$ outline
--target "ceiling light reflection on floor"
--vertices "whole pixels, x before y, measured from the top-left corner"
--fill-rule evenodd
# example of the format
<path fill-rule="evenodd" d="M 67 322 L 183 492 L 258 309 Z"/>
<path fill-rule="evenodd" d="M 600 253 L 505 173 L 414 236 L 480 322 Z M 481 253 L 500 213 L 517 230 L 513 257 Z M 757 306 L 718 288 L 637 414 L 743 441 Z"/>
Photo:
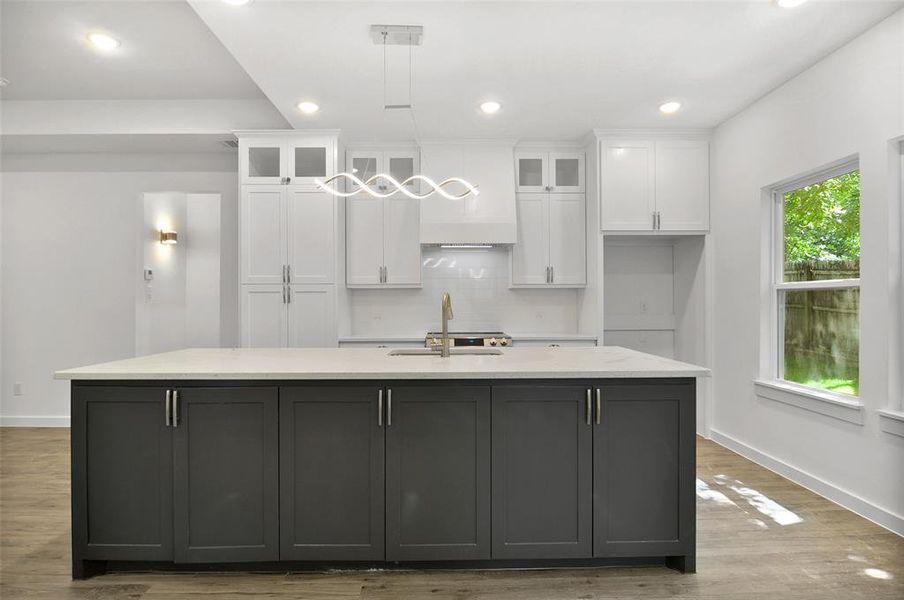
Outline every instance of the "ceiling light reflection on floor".
<path fill-rule="evenodd" d="M 893 575 L 885 570 L 874 568 L 866 568 L 863 573 L 868 576 L 876 579 L 885 580 L 889 580 L 893 579 Z"/>

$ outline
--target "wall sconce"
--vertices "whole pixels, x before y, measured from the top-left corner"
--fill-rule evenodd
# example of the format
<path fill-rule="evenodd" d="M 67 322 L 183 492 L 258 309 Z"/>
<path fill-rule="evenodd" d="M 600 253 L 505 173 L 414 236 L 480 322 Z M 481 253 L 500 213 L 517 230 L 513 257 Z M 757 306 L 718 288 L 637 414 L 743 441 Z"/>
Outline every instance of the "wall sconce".
<path fill-rule="evenodd" d="M 159 230 L 159 240 L 161 244 L 166 245 L 174 245 L 178 243 L 178 236 L 176 231 L 167 231 Z"/>

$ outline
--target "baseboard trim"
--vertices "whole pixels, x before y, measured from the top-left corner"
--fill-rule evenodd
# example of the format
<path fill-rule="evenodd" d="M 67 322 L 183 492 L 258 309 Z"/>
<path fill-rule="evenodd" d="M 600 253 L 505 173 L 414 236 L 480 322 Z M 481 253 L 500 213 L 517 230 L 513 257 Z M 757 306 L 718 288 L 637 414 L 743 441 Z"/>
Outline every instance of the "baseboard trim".
<path fill-rule="evenodd" d="M 6 416 L 0 415 L 0 427 L 70 427 L 70 416 Z"/>
<path fill-rule="evenodd" d="M 904 517 L 891 512 L 847 491 L 799 469 L 712 428 L 710 439 L 722 446 L 760 465 L 849 510 L 904 538 Z"/>

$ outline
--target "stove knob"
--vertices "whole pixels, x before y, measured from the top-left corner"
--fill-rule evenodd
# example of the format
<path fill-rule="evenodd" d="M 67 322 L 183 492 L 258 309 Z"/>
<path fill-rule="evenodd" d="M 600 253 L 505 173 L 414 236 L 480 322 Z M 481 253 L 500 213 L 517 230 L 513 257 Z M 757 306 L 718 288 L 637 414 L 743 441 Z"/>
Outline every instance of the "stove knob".
<path fill-rule="evenodd" d="M 492 346 L 496 346 L 497 344 L 497 342 L 496 338 L 491 338 L 489 341 L 489 345 Z"/>
<path fill-rule="evenodd" d="M 502 338 L 500 341 L 500 345 L 505 346 L 506 346 L 510 343 L 509 342 L 506 338 Z"/>

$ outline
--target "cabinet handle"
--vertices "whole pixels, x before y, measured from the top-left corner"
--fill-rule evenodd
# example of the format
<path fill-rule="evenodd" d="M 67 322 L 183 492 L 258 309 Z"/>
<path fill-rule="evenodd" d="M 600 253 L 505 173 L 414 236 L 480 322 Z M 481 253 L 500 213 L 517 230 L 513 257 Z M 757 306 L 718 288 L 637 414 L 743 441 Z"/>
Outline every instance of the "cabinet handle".
<path fill-rule="evenodd" d="M 291 283 L 292 274 L 291 269 L 291 264 L 290 264 L 286 266 L 286 284 Z"/>
<path fill-rule="evenodd" d="M 165 424 L 168 428 L 171 424 L 172 420 L 172 390 L 167 389 L 165 397 Z"/>
<path fill-rule="evenodd" d="M 381 388 L 378 392 L 378 419 L 377 419 L 379 428 L 383 426 L 383 391 Z"/>
<path fill-rule="evenodd" d="M 174 428 L 179 427 L 179 410 L 178 406 L 179 396 L 179 390 L 172 390 L 172 404 L 173 408 L 172 417 L 172 424 Z"/>
<path fill-rule="evenodd" d="M 288 185 L 291 181 L 291 177 L 286 177 L 286 184 Z"/>
<path fill-rule="evenodd" d="M 292 292 L 291 287 L 287 285 L 286 288 L 286 294 L 287 304 L 291 304 L 292 300 Z"/>
<path fill-rule="evenodd" d="M 286 287 L 284 284 L 282 287 L 282 300 L 285 305 L 286 303 Z"/>
<path fill-rule="evenodd" d="M 598 387 L 595 391 L 596 397 L 596 424 L 599 425 L 601 424 L 601 391 Z"/>
<path fill-rule="evenodd" d="M 392 425 L 392 391 L 390 387 L 387 391 L 387 415 L 386 422 L 388 427 Z"/>
<path fill-rule="evenodd" d="M 546 283 L 549 283 L 550 281 L 549 270 L 549 266 L 547 266 L 546 269 Z"/>
<path fill-rule="evenodd" d="M 652 216 L 652 229 L 655 230 L 656 230 L 657 219 L 656 218 L 656 211 L 653 211 Z"/>
<path fill-rule="evenodd" d="M 282 283 L 285 283 L 286 281 L 286 265 L 282 265 Z"/>
<path fill-rule="evenodd" d="M 550 283 L 554 283 L 554 266 L 551 266 L 549 267 L 550 271 Z"/>
<path fill-rule="evenodd" d="M 386 283 L 388 282 L 388 267 L 384 265 L 383 267 L 383 271 L 384 275 L 383 278 L 383 282 Z"/>
<path fill-rule="evenodd" d="M 586 393 L 586 424 L 591 425 L 592 414 L 591 397 L 592 392 L 590 388 L 587 388 Z"/>

